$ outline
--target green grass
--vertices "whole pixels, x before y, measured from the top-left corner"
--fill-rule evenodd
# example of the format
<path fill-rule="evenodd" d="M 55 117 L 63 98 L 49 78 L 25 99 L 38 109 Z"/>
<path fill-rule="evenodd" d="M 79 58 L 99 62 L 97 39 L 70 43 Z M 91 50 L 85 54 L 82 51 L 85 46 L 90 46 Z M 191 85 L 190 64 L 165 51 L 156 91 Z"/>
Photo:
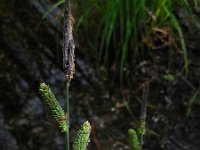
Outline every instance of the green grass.
<path fill-rule="evenodd" d="M 140 0 L 128 0 L 124 1 L 118 0 L 110 0 L 105 2 L 106 7 L 106 11 L 103 13 L 101 25 L 99 29 L 99 35 L 101 42 L 97 42 L 97 48 L 98 54 L 99 62 L 103 62 L 104 65 L 108 67 L 110 59 L 114 59 L 118 67 L 121 80 L 123 80 L 124 70 L 128 64 L 127 58 L 129 55 L 133 56 L 132 59 L 136 59 L 139 54 L 146 50 L 151 51 L 153 48 L 154 44 L 152 41 L 152 35 L 155 34 L 155 29 L 165 30 L 167 26 L 170 30 L 168 37 L 174 39 L 179 42 L 177 43 L 182 51 L 184 63 L 184 68 L 187 73 L 189 64 L 187 51 L 184 38 L 182 31 L 181 26 L 174 13 L 174 9 L 178 8 L 183 7 L 190 11 L 190 8 L 187 0 L 154 0 L 150 1 Z M 169 42 L 169 47 L 171 47 Z M 98 48 L 100 46 L 100 51 Z"/>
<path fill-rule="evenodd" d="M 122 85 L 126 71 L 132 64 L 129 62 L 135 60 L 142 55 L 148 53 L 153 59 L 152 50 L 157 49 L 153 39 L 156 34 L 158 34 L 157 30 L 166 32 L 169 40 L 168 43 L 161 38 L 161 46 L 166 44 L 166 46 L 170 51 L 174 51 L 178 48 L 172 43 L 175 41 L 181 51 L 184 64 L 183 69 L 188 73 L 189 67 L 188 54 L 181 26 L 174 12 L 175 8 L 184 8 L 191 12 L 190 6 L 187 0 L 153 0 L 149 1 L 143 0 L 128 0 L 124 1 L 120 0 L 104 0 L 100 1 L 96 0 L 88 0 L 84 1 L 76 0 L 72 1 L 75 17 L 75 35 L 79 35 L 80 40 L 84 40 L 84 46 L 87 46 L 91 51 L 92 57 L 96 58 L 97 64 L 104 65 L 108 70 L 114 63 L 117 67 L 116 69 Z M 58 0 L 45 14 L 42 19 L 43 21 L 53 9 L 64 3 L 64 0 Z M 198 6 L 198 2 L 194 0 L 192 4 L 195 8 Z M 128 61 L 128 56 L 132 59 Z"/>

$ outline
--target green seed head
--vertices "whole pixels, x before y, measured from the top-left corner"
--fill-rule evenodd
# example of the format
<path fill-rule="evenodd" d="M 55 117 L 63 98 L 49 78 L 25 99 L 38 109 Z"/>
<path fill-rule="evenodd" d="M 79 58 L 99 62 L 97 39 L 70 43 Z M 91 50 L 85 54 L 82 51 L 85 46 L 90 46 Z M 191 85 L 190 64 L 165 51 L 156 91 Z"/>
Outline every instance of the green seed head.
<path fill-rule="evenodd" d="M 52 117 L 58 124 L 58 125 L 62 132 L 67 132 L 68 130 L 68 126 L 66 122 L 67 122 L 66 119 L 65 114 L 62 108 L 55 97 L 53 93 L 49 87 L 49 86 L 44 83 L 41 83 L 39 89 L 40 93 L 42 97 L 42 99 L 44 103 L 48 109 Z"/>
<path fill-rule="evenodd" d="M 87 146 L 89 140 L 89 136 L 91 131 L 91 126 L 89 122 L 87 120 L 81 127 L 78 132 L 77 135 L 76 139 L 73 145 L 73 150 L 85 150 Z"/>

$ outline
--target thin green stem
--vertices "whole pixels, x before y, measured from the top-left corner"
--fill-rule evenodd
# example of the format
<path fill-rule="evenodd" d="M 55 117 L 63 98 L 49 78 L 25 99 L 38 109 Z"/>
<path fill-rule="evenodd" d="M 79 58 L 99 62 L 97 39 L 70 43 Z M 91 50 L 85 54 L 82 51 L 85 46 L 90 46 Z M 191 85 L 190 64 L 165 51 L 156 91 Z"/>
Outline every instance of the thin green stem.
<path fill-rule="evenodd" d="M 66 122 L 67 120 L 68 127 L 69 129 L 70 117 L 68 116 L 70 116 L 69 101 L 69 93 L 70 81 L 72 80 L 68 80 L 66 84 L 66 95 L 65 108 L 67 113 L 67 117 Z M 70 150 L 70 144 L 69 140 L 70 142 L 69 137 L 69 130 L 68 128 L 68 132 L 66 132 L 65 137 L 65 146 L 66 150 Z"/>

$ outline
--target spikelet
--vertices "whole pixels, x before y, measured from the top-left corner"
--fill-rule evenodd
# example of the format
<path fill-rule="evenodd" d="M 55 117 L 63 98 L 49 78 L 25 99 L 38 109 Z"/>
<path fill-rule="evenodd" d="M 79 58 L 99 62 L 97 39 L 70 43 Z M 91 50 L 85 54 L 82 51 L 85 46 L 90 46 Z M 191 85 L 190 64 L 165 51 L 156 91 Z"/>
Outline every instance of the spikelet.
<path fill-rule="evenodd" d="M 91 126 L 89 122 L 87 120 L 81 127 L 78 132 L 74 143 L 73 146 L 73 150 L 85 150 L 87 146 L 89 140 L 89 136 L 91 131 Z"/>
<path fill-rule="evenodd" d="M 129 129 L 128 132 L 131 146 L 131 150 L 141 150 L 141 149 L 138 139 L 136 131 L 132 129 Z"/>
<path fill-rule="evenodd" d="M 139 134 L 142 136 L 144 136 L 146 132 L 145 123 L 145 121 L 141 121 L 140 124 L 140 125 L 137 131 L 138 131 L 138 135 Z"/>
<path fill-rule="evenodd" d="M 75 44 L 73 36 L 73 27 L 74 21 L 73 17 L 71 13 L 71 8 L 69 0 L 65 0 L 65 9 L 64 18 L 63 41 L 63 65 L 66 76 L 66 80 L 69 81 L 72 79 L 75 73 Z"/>
<path fill-rule="evenodd" d="M 58 102 L 55 97 L 53 93 L 49 87 L 49 86 L 44 83 L 41 83 L 39 89 L 39 91 L 42 97 L 42 99 L 44 103 L 47 107 L 50 112 L 51 115 L 58 124 L 58 125 L 62 132 L 68 132 L 68 126 L 66 122 L 66 119 L 65 114 L 63 110 Z"/>

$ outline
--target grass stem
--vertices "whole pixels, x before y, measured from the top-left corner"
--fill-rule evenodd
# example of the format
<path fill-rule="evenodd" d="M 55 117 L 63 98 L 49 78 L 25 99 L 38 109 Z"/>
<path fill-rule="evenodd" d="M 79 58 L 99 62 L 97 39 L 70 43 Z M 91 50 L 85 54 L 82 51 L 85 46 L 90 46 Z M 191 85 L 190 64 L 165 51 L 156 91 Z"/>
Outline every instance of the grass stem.
<path fill-rule="evenodd" d="M 69 129 L 70 117 L 69 118 L 70 114 L 69 99 L 69 93 L 70 81 L 72 80 L 68 80 L 66 84 L 66 95 L 65 108 L 67 113 L 67 117 L 66 122 L 67 120 L 68 127 Z M 65 146 L 66 150 L 70 150 L 70 143 L 69 134 L 69 130 L 68 128 L 68 132 L 66 132 L 65 139 Z"/>

